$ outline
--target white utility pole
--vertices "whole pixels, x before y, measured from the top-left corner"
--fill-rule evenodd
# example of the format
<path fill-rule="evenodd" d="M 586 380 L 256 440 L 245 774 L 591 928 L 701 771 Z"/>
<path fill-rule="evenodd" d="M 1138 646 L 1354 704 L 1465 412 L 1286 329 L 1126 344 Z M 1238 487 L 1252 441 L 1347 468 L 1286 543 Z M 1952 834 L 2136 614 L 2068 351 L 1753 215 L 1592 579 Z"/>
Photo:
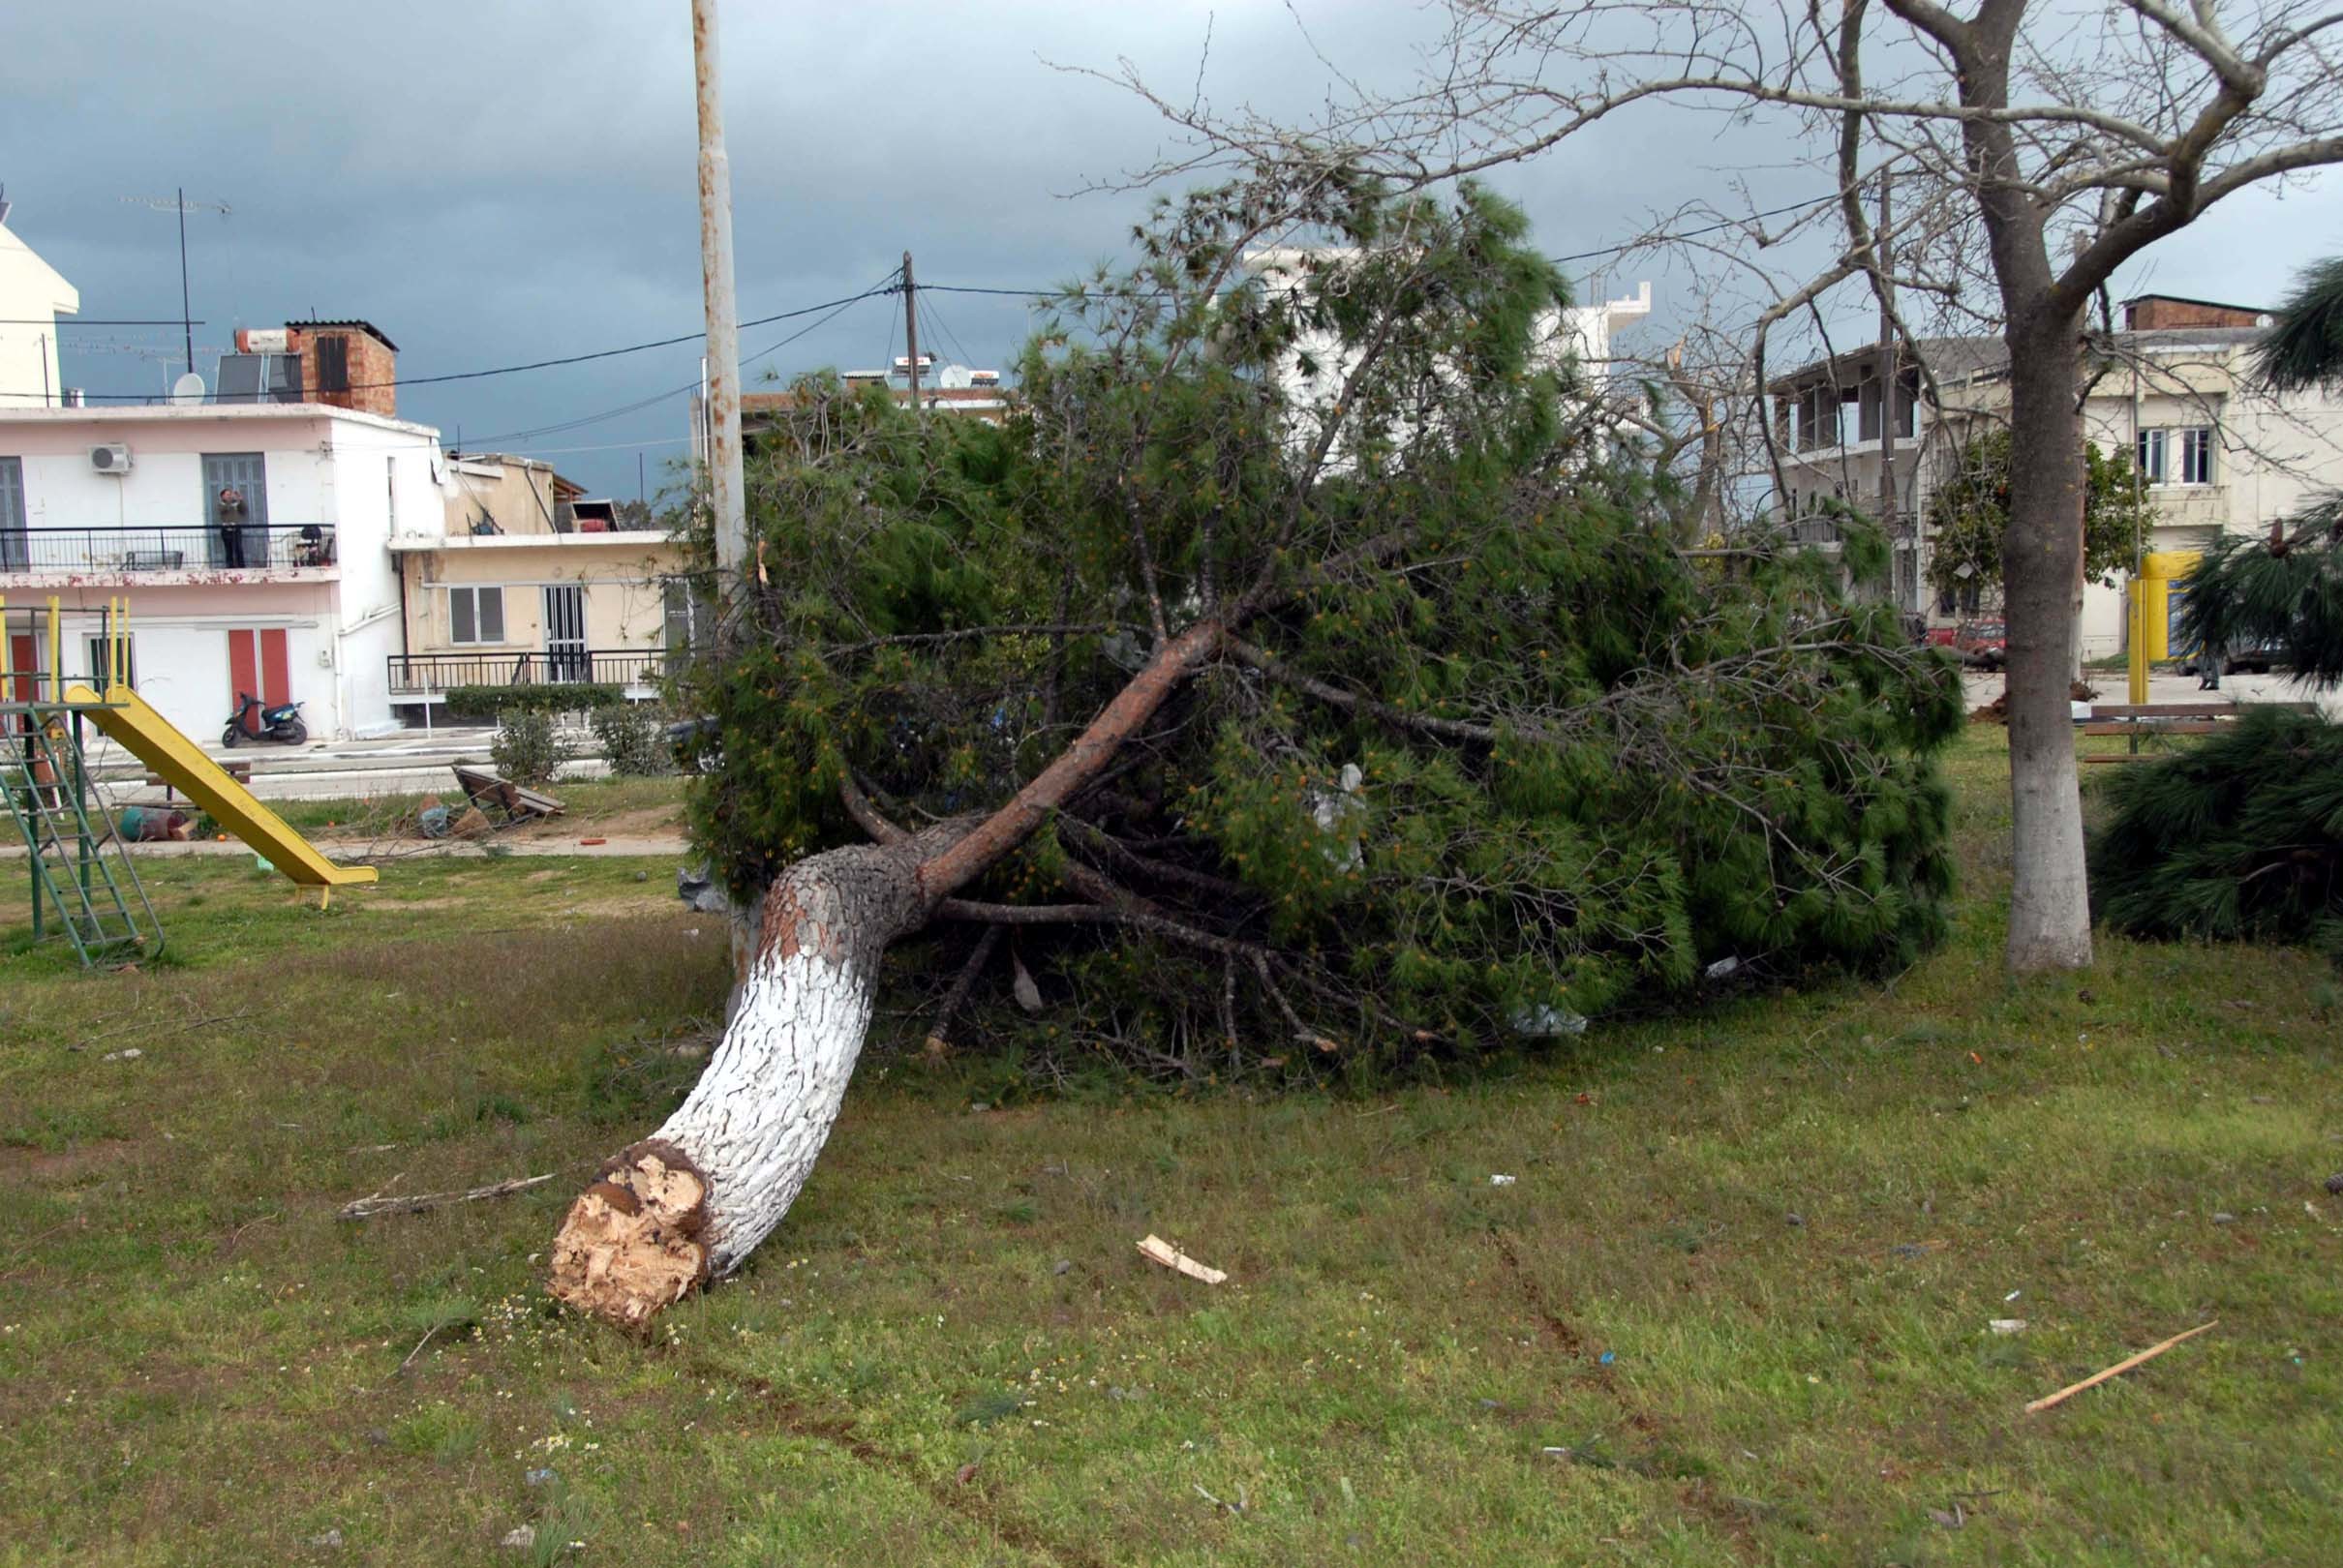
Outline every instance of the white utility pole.
<path fill-rule="evenodd" d="M 736 588 L 748 552 L 740 423 L 740 380 L 732 239 L 729 168 L 722 124 L 716 0 L 691 0 L 699 135 L 698 172 L 707 346 L 705 414 L 711 446 L 709 466 L 718 576 L 716 598 L 720 601 Z"/>

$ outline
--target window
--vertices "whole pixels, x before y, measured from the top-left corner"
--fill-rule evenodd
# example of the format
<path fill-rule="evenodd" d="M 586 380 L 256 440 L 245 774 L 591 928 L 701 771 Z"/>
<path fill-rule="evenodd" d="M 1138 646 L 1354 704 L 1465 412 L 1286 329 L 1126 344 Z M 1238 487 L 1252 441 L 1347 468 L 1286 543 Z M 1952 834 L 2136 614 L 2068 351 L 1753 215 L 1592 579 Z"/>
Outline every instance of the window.
<path fill-rule="evenodd" d="M 664 642 L 668 653 L 680 656 L 705 652 L 714 647 L 715 628 L 715 608 L 707 596 L 704 587 L 683 577 L 670 577 L 663 580 Z"/>
<path fill-rule="evenodd" d="M 315 341 L 314 357 L 318 390 L 321 392 L 345 393 L 350 389 L 348 363 L 349 341 L 346 336 L 321 336 Z"/>
<path fill-rule="evenodd" d="M 102 691 L 110 683 L 114 673 L 109 666 L 109 641 L 102 636 L 90 636 L 86 642 L 88 663 L 85 667 L 90 684 Z M 121 641 L 122 672 L 123 683 L 135 689 L 137 685 L 135 639 L 126 635 Z"/>
<path fill-rule="evenodd" d="M 385 463 L 387 520 L 389 532 L 395 535 L 398 530 L 398 517 L 395 457 L 386 455 Z"/>
<path fill-rule="evenodd" d="M 2212 481 L 2214 430 L 2209 426 L 2167 429 L 2148 429 L 2139 432 L 2137 462 L 2144 481 L 2151 485 L 2209 485 Z"/>
<path fill-rule="evenodd" d="M 2212 481 L 2213 433 L 2211 427 L 2197 427 L 2179 431 L 2179 469 L 2176 482 L 2187 485 L 2209 485 Z"/>
<path fill-rule="evenodd" d="M 504 642 L 502 587 L 455 587 L 449 588 L 450 642 L 461 645 L 500 644 Z"/>
<path fill-rule="evenodd" d="M 25 570 L 29 564 L 29 536 L 26 527 L 21 459 L 0 456 L 0 571 Z"/>

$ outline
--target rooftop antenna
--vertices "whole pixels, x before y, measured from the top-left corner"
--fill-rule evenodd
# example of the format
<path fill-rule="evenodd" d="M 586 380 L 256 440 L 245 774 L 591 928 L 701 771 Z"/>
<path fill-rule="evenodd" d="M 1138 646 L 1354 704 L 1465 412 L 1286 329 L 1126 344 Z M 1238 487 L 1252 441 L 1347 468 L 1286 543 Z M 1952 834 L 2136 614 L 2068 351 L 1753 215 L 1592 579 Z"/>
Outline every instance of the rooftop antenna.
<path fill-rule="evenodd" d="M 171 199 L 126 196 L 122 198 L 125 202 L 162 211 L 176 211 L 178 218 L 178 231 L 183 311 L 182 319 L 187 374 L 195 374 L 195 359 L 192 342 L 192 310 L 190 305 L 185 216 L 189 209 L 218 212 L 224 219 L 231 214 L 232 209 L 225 202 L 188 201 L 182 188 L 178 188 Z"/>

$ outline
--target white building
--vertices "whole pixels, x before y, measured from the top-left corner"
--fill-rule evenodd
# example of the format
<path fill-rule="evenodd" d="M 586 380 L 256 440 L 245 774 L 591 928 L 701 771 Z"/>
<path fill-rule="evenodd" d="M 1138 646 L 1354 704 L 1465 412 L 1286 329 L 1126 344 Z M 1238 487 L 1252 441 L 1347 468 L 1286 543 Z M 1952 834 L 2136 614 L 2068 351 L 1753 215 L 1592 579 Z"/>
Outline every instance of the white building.
<path fill-rule="evenodd" d="M 0 198 L 0 407 L 55 406 L 63 401 L 63 388 L 59 374 L 55 316 L 78 314 L 78 291 L 6 226 L 8 203 Z"/>
<path fill-rule="evenodd" d="M 244 691 L 271 704 L 300 700 L 313 735 L 343 738 L 395 728 L 385 675 L 403 645 L 399 573 L 387 544 L 402 516 L 439 522 L 443 510 L 438 434 L 430 428 L 366 413 L 309 404 L 201 405 L 0 409 L 0 591 L 14 608 L 59 599 L 76 633 L 65 656 L 69 675 L 92 670 L 88 643 L 110 597 L 128 597 L 135 686 L 169 721 L 199 740 L 217 740 Z M 47 656 L 25 641 L 15 649 L 16 669 Z M 242 498 L 241 516 L 224 516 L 223 492 Z"/>
<path fill-rule="evenodd" d="M 442 461 L 436 430 L 343 404 L 364 401 L 388 409 L 394 349 L 364 322 L 316 322 L 250 335 L 270 349 L 223 362 L 247 399 L 113 407 L 0 400 L 0 592 L 13 612 L 57 600 L 72 632 L 62 653 L 67 676 L 95 674 L 94 641 L 109 600 L 128 599 L 134 685 L 165 716 L 198 740 L 217 742 L 246 691 L 270 705 L 298 700 L 311 734 L 329 739 L 395 728 L 386 686 L 392 656 L 403 650 L 400 576 L 388 541 L 403 524 L 438 528 L 444 514 Z M 30 281 L 5 314 L 35 322 L 74 291 L 11 236 L 13 263 L 0 256 L 0 276 Z M 46 669 L 50 656 L 16 617 L 10 624 L 14 669 Z"/>
<path fill-rule="evenodd" d="M 2144 553 L 2184 558 L 2226 531 L 2266 533 L 2322 491 L 2343 488 L 2343 403 L 2322 392 L 2272 396 L 2255 386 L 2249 358 L 2269 318 L 2256 309 L 2157 295 L 2126 301 L 2124 328 L 2084 357 L 2084 436 L 2104 454 L 2130 454 L 2156 517 Z M 1918 368 L 1906 361 L 1895 406 L 1895 600 L 1938 626 L 1997 605 L 1940 594 L 1928 586 L 1928 508 L 1969 438 L 2007 421 L 2007 353 L 1995 338 L 1925 339 L 1919 347 L 1935 382 L 1936 400 L 1925 395 Z M 1784 511 L 1797 518 L 1826 497 L 1877 516 L 1883 446 L 1877 349 L 1864 348 L 1802 367 L 1772 382 L 1777 438 L 1783 446 Z M 2085 588 L 2080 648 L 2084 659 L 2115 654 L 2126 647 L 2125 588 L 2119 580 Z"/>
<path fill-rule="evenodd" d="M 1534 328 L 1542 360 L 1558 368 L 1567 363 L 1576 368 L 1579 395 L 1592 402 L 1603 397 L 1613 377 L 1613 338 L 1621 330 L 1651 314 L 1653 286 L 1646 280 L 1634 295 L 1598 304 L 1546 312 Z M 1325 406 L 1339 397 L 1355 365 L 1355 354 L 1329 331 L 1304 334 L 1280 368 L 1281 389 L 1294 410 Z M 1272 290 L 1295 288 L 1312 269 L 1354 260 L 1360 253 L 1352 248 L 1272 247 L 1245 254 L 1241 264 Z"/>

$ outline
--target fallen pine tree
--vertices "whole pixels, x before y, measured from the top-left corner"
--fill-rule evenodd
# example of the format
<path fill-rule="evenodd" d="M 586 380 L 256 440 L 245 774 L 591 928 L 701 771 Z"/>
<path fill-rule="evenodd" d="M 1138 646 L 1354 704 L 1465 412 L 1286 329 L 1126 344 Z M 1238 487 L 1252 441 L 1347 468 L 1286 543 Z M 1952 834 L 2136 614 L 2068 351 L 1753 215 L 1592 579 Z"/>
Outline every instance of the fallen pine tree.
<path fill-rule="evenodd" d="M 1104 1051 L 1144 1070 L 1290 1073 L 1316 1062 L 1483 1054 L 1578 1031 L 1606 1009 L 1689 990 L 1706 970 L 1904 963 L 1942 933 L 1947 803 L 1931 757 L 1962 720 L 1951 664 L 1905 643 L 1891 608 L 1842 598 L 1842 567 L 1877 571 L 1885 549 L 1857 528 L 1839 561 L 1760 537 L 1691 558 L 1674 549 L 1638 453 L 1571 397 L 1561 281 L 1512 209 L 1481 193 L 1397 201 L 1336 168 L 1235 184 L 1161 207 L 1134 270 L 1072 291 L 1021 365 L 1019 411 L 1003 426 L 921 420 L 877 395 L 807 380 L 751 478 L 758 565 L 734 603 L 726 651 L 696 669 L 695 835 L 755 922 L 730 1023 L 696 1087 L 655 1133 L 617 1155 L 568 1213 L 553 1253 L 552 1289 L 569 1305 L 628 1327 L 742 1261 L 779 1221 L 814 1164 L 870 1026 L 884 954 L 917 934 L 947 987 L 928 1034 Z"/>

